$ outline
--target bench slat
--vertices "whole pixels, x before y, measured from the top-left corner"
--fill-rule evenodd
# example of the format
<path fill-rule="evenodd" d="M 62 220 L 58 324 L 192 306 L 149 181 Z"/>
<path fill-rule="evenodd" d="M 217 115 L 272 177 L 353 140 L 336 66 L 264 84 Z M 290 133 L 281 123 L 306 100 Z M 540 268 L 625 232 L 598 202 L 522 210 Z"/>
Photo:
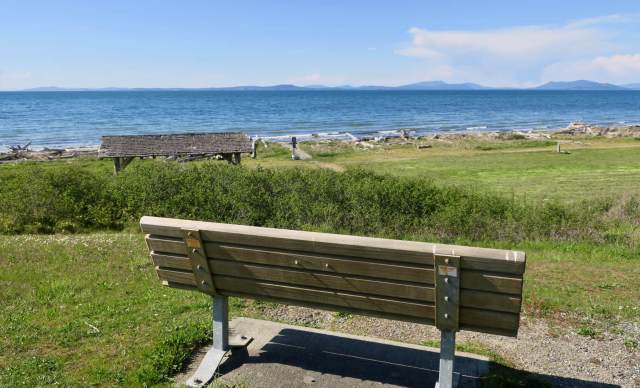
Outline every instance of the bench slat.
<path fill-rule="evenodd" d="M 218 290 L 225 295 L 247 297 L 253 299 L 257 298 L 268 297 L 272 300 L 293 304 L 312 306 L 320 304 L 329 309 L 344 308 L 349 311 L 356 310 L 362 313 L 373 315 L 380 314 L 384 317 L 411 321 L 420 323 L 433 324 L 434 306 L 427 304 L 413 303 L 394 300 L 365 295 L 327 291 L 284 285 L 268 282 L 243 279 L 219 275 L 214 275 L 214 281 Z M 484 310 L 466 307 L 460 307 L 460 327 L 477 331 L 505 335 L 516 335 L 519 318 L 518 314 Z M 159 268 L 157 272 L 164 285 L 174 287 L 198 291 L 193 273 Z"/>
<path fill-rule="evenodd" d="M 358 294 L 342 292 L 321 290 L 278 284 L 270 282 L 242 279 L 231 277 L 214 275 L 215 284 L 221 291 L 247 293 L 259 296 L 268 296 L 293 300 L 358 309 L 365 311 L 374 311 L 391 314 L 406 315 L 421 319 L 432 320 L 436 309 L 432 304 L 408 302 Z"/>
<path fill-rule="evenodd" d="M 151 255 L 154 265 L 159 267 L 163 267 L 172 269 L 176 269 L 192 271 L 192 266 L 190 257 L 177 256 L 166 254 L 162 254 L 152 253 Z"/>
<path fill-rule="evenodd" d="M 196 282 L 195 277 L 192 272 L 181 271 L 177 270 L 172 270 L 156 267 L 156 271 L 161 281 L 166 281 L 196 287 Z"/>
<path fill-rule="evenodd" d="M 396 265 L 360 260 L 350 260 L 346 258 L 327 257 L 270 250 L 221 245 L 208 242 L 205 246 L 208 258 L 234 260 L 249 263 L 276 265 L 284 267 L 326 271 L 344 274 L 374 277 L 379 279 L 407 281 L 433 285 L 433 269 L 404 265 Z M 522 279 L 516 277 L 466 270 L 461 279 L 461 288 L 515 295 L 520 295 L 522 291 Z M 155 252 L 163 252 L 179 254 L 186 254 L 186 248 L 183 242 L 154 236 L 150 236 L 147 241 L 150 248 Z M 330 264 L 327 269 L 326 264 Z"/>
<path fill-rule="evenodd" d="M 338 273 L 373 277 L 394 280 L 410 281 L 418 283 L 433 284 L 433 269 L 422 266 L 408 265 L 400 263 L 391 263 L 345 257 L 313 255 L 259 248 L 251 248 L 207 243 L 206 247 L 208 256 L 214 259 L 221 259 L 260 264 L 265 264 L 302 269 L 328 271 Z"/>
<path fill-rule="evenodd" d="M 337 280 L 346 275 L 362 276 L 375 278 L 379 283 L 371 282 L 367 283 L 373 290 L 390 292 L 388 287 L 379 287 L 392 284 L 384 281 L 399 282 L 414 282 L 433 287 L 433 270 L 412 266 L 393 265 L 357 260 L 349 260 L 272 251 L 221 245 L 209 243 L 206 247 L 207 255 L 211 258 L 237 261 L 242 264 L 235 267 L 226 266 L 225 274 L 240 277 L 248 277 L 245 266 L 251 264 L 266 264 L 272 266 L 280 266 L 283 271 L 288 269 L 318 271 L 325 276 L 338 273 Z M 520 310 L 520 297 L 522 286 L 522 279 L 475 271 L 464 271 L 461 280 L 461 291 L 469 298 L 461 300 L 462 305 L 476 306 L 487 305 L 487 309 L 516 312 Z M 182 258 L 166 253 L 154 253 L 158 251 L 166 250 L 180 251 L 175 253 L 186 252 L 183 242 L 158 238 L 151 236 L 148 240 L 149 247 L 155 252 L 151 255 L 155 264 L 162 267 L 190 270 L 191 262 L 187 257 Z M 403 298 L 414 298 L 411 292 L 421 288 L 414 284 L 408 283 L 404 291 L 397 285 L 393 294 L 383 293 L 385 295 Z M 218 260 L 211 260 L 213 274 L 221 272 L 215 267 L 226 264 L 218 264 Z M 415 296 L 415 299 L 433 301 L 422 296 Z M 306 281 L 318 283 L 317 279 L 311 278 Z M 243 272 L 232 273 L 231 267 Z M 348 291 L 358 291 L 353 285 Z M 347 281 L 342 281 L 343 286 L 349 285 Z M 288 273 L 298 276 L 296 272 L 289 271 Z M 264 280 L 279 280 L 272 278 L 268 278 Z M 484 294 L 479 291 L 488 291 Z M 314 283 L 302 283 L 310 285 Z M 478 291 L 474 293 L 468 290 Z"/>
<path fill-rule="evenodd" d="M 519 314 L 499 312 L 470 308 L 460 308 L 460 323 L 463 327 L 465 325 L 481 327 L 490 327 L 503 330 L 517 330 L 519 323 Z"/>
<path fill-rule="evenodd" d="M 434 289 L 429 287 L 358 278 L 327 273 L 293 270 L 280 267 L 274 267 L 216 260 L 211 260 L 210 265 L 214 274 L 277 282 L 312 287 L 324 288 L 345 291 L 407 299 L 415 299 L 416 301 L 433 302 L 434 298 Z"/>
<path fill-rule="evenodd" d="M 290 283 L 296 285 L 315 287 L 327 287 L 339 290 L 408 299 L 414 299 L 418 301 L 434 302 L 434 287 L 383 281 L 334 274 L 325 272 L 298 271 L 285 268 L 215 260 L 210 260 L 210 265 L 214 274 Z M 498 311 L 518 313 L 521 307 L 521 299 L 515 296 L 472 290 L 462 289 L 461 294 L 461 306 L 480 308 Z M 191 270 L 191 260 L 187 257 L 171 256 L 153 253 L 152 258 L 155 265 L 168 269 Z"/>
<path fill-rule="evenodd" d="M 419 242 L 311 232 L 215 223 L 144 216 L 140 223 L 143 231 L 148 234 L 180 238 L 180 228 L 200 230 L 202 239 L 206 241 L 233 244 L 248 245 L 298 251 L 347 256 L 431 265 L 433 265 L 433 253 L 452 254 L 463 257 L 462 268 L 476 268 L 480 262 L 494 271 L 520 275 L 524 272 L 525 252 Z"/>
<path fill-rule="evenodd" d="M 477 271 L 464 271 L 463 269 L 461 276 L 461 289 L 467 289 L 478 290 L 517 295 L 521 295 L 522 291 L 522 279 L 511 277 L 497 275 L 489 273 L 485 273 Z"/>
<path fill-rule="evenodd" d="M 366 311 L 389 314 L 397 316 L 403 315 L 423 323 L 432 323 L 435 307 L 431 305 L 409 303 L 372 297 L 344 293 L 315 290 L 302 287 L 295 287 L 265 282 L 240 279 L 222 276 L 214 276 L 215 283 L 222 291 L 233 294 L 240 293 L 290 300 L 297 300 L 308 303 L 329 305 Z M 460 308 L 460 322 L 461 326 L 469 325 L 477 328 L 481 331 L 486 331 L 492 328 L 506 332 L 513 331 L 518 325 L 519 315 L 501 312 L 495 312 L 469 308 Z M 485 327 L 488 322 L 492 322 L 490 327 Z"/>

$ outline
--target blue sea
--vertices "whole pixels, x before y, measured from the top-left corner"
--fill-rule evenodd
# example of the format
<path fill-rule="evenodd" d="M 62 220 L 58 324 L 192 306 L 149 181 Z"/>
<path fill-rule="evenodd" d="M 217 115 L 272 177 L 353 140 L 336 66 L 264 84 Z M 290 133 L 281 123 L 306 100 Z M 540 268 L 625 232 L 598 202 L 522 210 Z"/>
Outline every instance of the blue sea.
<path fill-rule="evenodd" d="M 31 141 L 34 147 L 63 147 L 99 144 L 101 135 L 192 132 L 243 131 L 251 135 L 271 136 L 318 133 L 349 132 L 357 136 L 395 129 L 412 129 L 419 133 L 466 131 L 544 130 L 562 128 L 575 121 L 615 126 L 640 123 L 640 91 L 533 91 L 511 90 L 469 91 L 359 91 L 339 90 L 297 91 L 236 91 L 184 90 L 180 91 L 17 92 L 0 92 L 0 148 Z"/>

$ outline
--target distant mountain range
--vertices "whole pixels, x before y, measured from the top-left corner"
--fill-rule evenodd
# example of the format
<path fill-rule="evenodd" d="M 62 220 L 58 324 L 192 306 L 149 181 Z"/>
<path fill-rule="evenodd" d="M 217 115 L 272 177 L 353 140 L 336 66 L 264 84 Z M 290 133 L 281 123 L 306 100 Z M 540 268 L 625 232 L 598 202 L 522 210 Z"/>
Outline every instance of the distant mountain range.
<path fill-rule="evenodd" d="M 576 80 L 578 81 L 562 82 L 549 82 L 534 88 L 534 89 L 539 90 L 606 90 L 628 90 L 627 87 L 606 83 L 600 83 L 592 81 L 582 80 Z"/>
<path fill-rule="evenodd" d="M 640 90 L 640 83 L 635 83 L 620 85 L 583 80 L 575 80 L 577 81 L 561 82 L 557 81 L 549 82 L 539 86 L 530 88 L 499 88 L 489 87 L 473 83 L 449 83 L 442 81 L 428 81 L 396 86 L 379 86 L 375 85 L 353 86 L 349 85 L 335 86 L 314 85 L 304 86 L 299 86 L 291 84 L 283 84 L 268 86 L 244 86 L 197 88 L 119 88 L 115 87 L 101 88 L 78 88 L 42 87 L 26 89 L 22 91 L 43 92 L 68 91 L 124 91 L 181 90 L 226 90 L 249 91 L 284 91 L 307 90 L 486 90 L 499 89 L 522 90 L 572 90 L 595 91 L 626 90 Z"/>

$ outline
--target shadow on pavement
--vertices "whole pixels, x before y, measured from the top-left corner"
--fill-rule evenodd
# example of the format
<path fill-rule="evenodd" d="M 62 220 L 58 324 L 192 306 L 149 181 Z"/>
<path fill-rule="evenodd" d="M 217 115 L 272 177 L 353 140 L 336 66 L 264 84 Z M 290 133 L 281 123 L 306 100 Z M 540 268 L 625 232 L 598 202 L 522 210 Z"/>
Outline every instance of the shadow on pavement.
<path fill-rule="evenodd" d="M 308 380 L 305 384 L 299 379 L 300 370 L 318 372 L 322 377 L 316 387 L 346 383 L 351 386 L 358 380 L 372 384 L 381 384 L 411 387 L 433 387 L 437 381 L 439 360 L 439 353 L 427 350 L 349 338 L 298 329 L 284 328 L 258 349 L 249 350 L 235 350 L 233 355 L 221 367 L 220 374 L 225 375 L 243 365 L 250 368 L 252 364 L 286 365 L 294 368 L 278 368 L 260 372 L 260 376 L 269 381 L 281 381 L 283 386 L 298 386 L 292 381 L 298 381 L 302 386 L 317 382 Z M 529 384 L 516 384 L 520 386 L 537 386 L 543 380 L 554 386 L 569 387 L 619 387 L 616 385 L 604 384 L 581 380 L 525 372 L 497 365 L 483 360 L 456 355 L 455 368 L 460 387 L 475 387 L 484 382 L 488 385 L 511 386 L 519 380 L 527 380 Z M 495 376 L 491 381 L 482 377 L 489 373 Z M 356 380 L 343 380 L 348 378 Z"/>

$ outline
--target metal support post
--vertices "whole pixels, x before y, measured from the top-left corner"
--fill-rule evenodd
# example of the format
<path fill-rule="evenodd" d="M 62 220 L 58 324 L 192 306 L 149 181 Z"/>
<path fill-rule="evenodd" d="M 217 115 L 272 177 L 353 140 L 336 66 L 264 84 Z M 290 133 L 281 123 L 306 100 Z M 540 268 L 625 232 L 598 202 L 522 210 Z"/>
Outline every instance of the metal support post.
<path fill-rule="evenodd" d="M 434 271 L 435 297 L 436 317 L 435 315 L 436 326 L 441 332 L 440 358 L 439 369 L 439 380 L 436 384 L 436 388 L 452 388 L 458 385 L 454 380 L 453 368 L 455 353 L 455 334 L 459 329 L 460 276 L 460 257 L 453 255 L 439 255 L 434 253 Z"/>
<path fill-rule="evenodd" d="M 203 387 L 213 378 L 229 349 L 228 316 L 228 297 L 216 294 L 213 298 L 213 346 L 206 354 L 196 371 L 187 382 L 187 386 L 196 388 Z"/>
<path fill-rule="evenodd" d="M 436 388 L 454 388 L 453 373 L 453 368 L 455 353 L 455 332 L 450 330 L 442 330 L 441 333 L 440 356 L 439 369 L 439 379 Z"/>
<path fill-rule="evenodd" d="M 229 338 L 228 315 L 228 297 L 217 294 L 214 296 L 213 309 L 213 348 L 225 352 L 229 349 Z"/>

